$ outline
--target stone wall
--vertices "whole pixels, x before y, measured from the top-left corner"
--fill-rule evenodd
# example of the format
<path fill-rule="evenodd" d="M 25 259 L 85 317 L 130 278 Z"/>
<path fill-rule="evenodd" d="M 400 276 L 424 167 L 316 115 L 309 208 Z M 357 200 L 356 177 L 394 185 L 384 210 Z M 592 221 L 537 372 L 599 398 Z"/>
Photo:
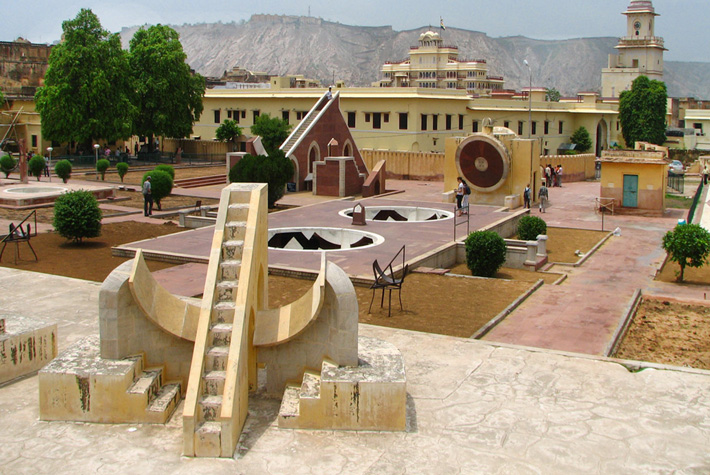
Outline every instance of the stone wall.
<path fill-rule="evenodd" d="M 382 160 L 386 160 L 386 178 L 395 179 L 422 180 L 433 181 L 443 181 L 444 177 L 443 171 L 444 167 L 445 153 L 414 152 L 364 149 L 360 151 L 365 162 L 369 169 L 373 169 L 376 163 Z"/>

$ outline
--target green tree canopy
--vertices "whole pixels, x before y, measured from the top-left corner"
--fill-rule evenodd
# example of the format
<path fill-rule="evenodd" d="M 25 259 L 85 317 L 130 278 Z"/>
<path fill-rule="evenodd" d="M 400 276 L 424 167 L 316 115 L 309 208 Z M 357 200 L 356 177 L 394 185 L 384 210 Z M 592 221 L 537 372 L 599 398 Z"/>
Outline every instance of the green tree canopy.
<path fill-rule="evenodd" d="M 619 103 L 619 119 L 622 129 L 622 134 L 628 148 L 633 148 L 636 141 L 643 141 L 661 145 L 666 141 L 666 133 L 667 88 L 664 82 L 650 79 L 645 76 L 640 76 L 632 82 L 631 90 L 621 92 Z"/>
<path fill-rule="evenodd" d="M 592 142 L 590 134 L 584 126 L 580 126 L 572 135 L 570 138 L 570 142 L 577 145 L 576 150 L 582 153 L 586 152 L 592 148 Z"/>
<path fill-rule="evenodd" d="M 662 248 L 669 254 L 670 260 L 678 263 L 680 270 L 677 281 L 682 282 L 684 278 L 684 271 L 686 266 L 693 267 L 701 267 L 707 262 L 707 258 L 710 251 L 710 233 L 698 224 L 680 224 L 673 230 L 666 233 L 663 238 Z"/>
<path fill-rule="evenodd" d="M 288 137 L 291 128 L 287 121 L 279 118 L 273 118 L 268 114 L 263 114 L 255 119 L 254 124 L 251 128 L 251 134 L 260 136 L 266 152 L 270 155 L 274 153 Z"/>
<path fill-rule="evenodd" d="M 151 148 L 154 142 L 153 136 L 165 136 L 179 138 L 190 136 L 194 122 L 198 120 L 203 110 L 202 97 L 205 90 L 205 82 L 202 76 L 191 72 L 177 32 L 168 26 L 156 25 L 139 29 L 130 41 L 129 60 L 137 97 L 135 103 L 138 111 L 133 128 L 133 134 L 149 137 L 148 143 Z"/>
<path fill-rule="evenodd" d="M 227 141 L 232 142 L 234 150 L 235 145 L 237 140 L 242 134 L 242 130 L 237 124 L 235 120 L 227 119 L 217 128 L 216 133 L 216 138 L 221 141 Z"/>
<path fill-rule="evenodd" d="M 269 208 L 273 208 L 276 202 L 283 196 L 286 183 L 290 180 L 293 174 L 293 165 L 290 159 L 286 158 L 284 152 L 278 149 L 267 157 L 263 156 L 246 155 L 242 158 L 230 169 L 229 176 L 230 183 L 238 182 L 257 183 L 268 183 L 268 204 Z"/>
<path fill-rule="evenodd" d="M 45 139 L 61 142 L 75 141 L 87 145 L 100 138 L 110 141 L 129 137 L 135 109 L 132 103 L 132 92 L 127 54 L 122 48 L 119 34 L 111 34 L 103 29 L 97 16 L 90 9 L 82 9 L 74 19 L 62 23 L 64 40 L 53 48 L 48 61 L 44 87 L 39 88 L 35 96 L 37 110 L 40 114 L 42 133 Z"/>
<path fill-rule="evenodd" d="M 548 88 L 546 91 L 546 101 L 551 102 L 559 102 L 561 97 L 561 93 L 555 88 Z"/>

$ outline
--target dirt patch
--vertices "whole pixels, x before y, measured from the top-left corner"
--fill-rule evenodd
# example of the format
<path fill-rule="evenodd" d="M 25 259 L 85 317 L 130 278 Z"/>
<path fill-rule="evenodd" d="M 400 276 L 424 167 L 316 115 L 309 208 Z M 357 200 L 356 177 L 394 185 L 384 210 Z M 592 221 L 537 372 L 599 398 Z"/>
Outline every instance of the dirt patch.
<path fill-rule="evenodd" d="M 194 207 L 197 200 L 200 200 L 202 206 L 214 205 L 219 203 L 220 200 L 208 198 L 199 198 L 187 196 L 175 195 L 169 195 L 161 200 L 162 211 Z M 121 206 L 135 208 L 143 210 L 144 205 L 144 201 L 142 193 L 135 191 L 122 191 L 118 190 L 115 196 L 121 200 L 115 202 L 116 205 Z M 104 210 L 104 216 L 108 217 L 116 213 L 108 210 Z M 154 204 L 154 212 L 158 209 Z"/>
<path fill-rule="evenodd" d="M 200 166 L 177 168 L 174 164 L 175 170 L 175 180 L 216 175 L 224 175 L 226 169 L 224 163 L 223 165 L 206 167 Z M 140 185 L 144 174 L 148 171 L 154 169 L 156 165 L 148 167 L 142 167 L 138 170 L 133 170 L 129 169 L 122 182 L 115 170 L 115 165 L 106 172 L 104 183 L 132 185 Z M 80 174 L 76 174 L 76 178 L 89 181 L 96 181 L 96 175 L 92 172 L 85 176 Z M 98 183 L 102 182 L 99 176 Z"/>
<path fill-rule="evenodd" d="M 609 233 L 605 231 L 598 231 L 578 229 L 553 227 L 548 227 L 547 233 L 548 237 L 547 246 L 549 262 L 566 263 L 576 263 L 581 257 L 574 253 L 579 250 L 581 254 L 586 254 Z"/>
<path fill-rule="evenodd" d="M 412 273 L 406 277 L 402 292 L 402 301 L 404 310 L 400 310 L 397 292 L 392 292 L 392 306 L 391 317 L 388 317 L 389 292 L 385 293 L 384 306 L 380 307 L 382 292 L 377 290 L 372 307 L 372 313 L 368 313 L 368 308 L 373 297 L 373 291 L 365 287 L 355 287 L 359 308 L 359 321 L 363 323 L 461 337 L 470 337 L 480 328 L 531 287 L 529 282 Z M 272 275 L 269 279 L 269 304 L 271 308 L 289 303 L 302 295 L 313 285 L 312 281 Z"/>
<path fill-rule="evenodd" d="M 30 240 L 39 260 L 35 262 L 31 251 L 26 243 L 19 243 L 20 258 L 15 265 L 15 245 L 11 244 L 7 246 L 0 262 L 2 266 L 93 281 L 101 282 L 119 265 L 129 259 L 111 256 L 111 248 L 118 245 L 182 231 L 177 225 L 167 223 L 162 225 L 131 222 L 103 224 L 100 237 L 86 240 L 82 243 L 73 243 L 53 232 L 40 234 Z M 148 267 L 153 271 L 173 266 L 173 264 L 152 261 L 148 261 Z"/>
<path fill-rule="evenodd" d="M 614 356 L 620 358 L 710 370 L 710 311 L 710 307 L 650 299 L 642 301 L 619 349 Z"/>
<path fill-rule="evenodd" d="M 528 270 L 507 268 L 503 267 L 493 276 L 497 279 L 503 279 L 534 283 L 541 278 L 545 284 L 552 284 L 564 275 L 559 273 L 537 272 L 533 272 Z M 451 268 L 450 273 L 453 274 L 470 276 L 473 274 L 464 262 Z"/>
<path fill-rule="evenodd" d="M 707 264 L 701 267 L 695 268 L 686 266 L 684 273 L 684 278 L 683 282 L 689 284 L 707 285 L 710 284 L 710 265 Z M 667 259 L 665 263 L 657 275 L 656 280 L 667 282 L 677 282 L 677 276 L 680 272 L 680 268 L 677 263 Z"/>

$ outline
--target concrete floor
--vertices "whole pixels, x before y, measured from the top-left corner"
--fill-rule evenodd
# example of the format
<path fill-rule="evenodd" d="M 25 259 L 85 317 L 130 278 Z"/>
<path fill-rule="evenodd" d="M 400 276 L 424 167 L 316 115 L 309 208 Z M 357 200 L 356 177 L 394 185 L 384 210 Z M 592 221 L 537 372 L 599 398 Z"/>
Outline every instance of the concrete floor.
<path fill-rule="evenodd" d="M 408 430 L 402 433 L 311 431 L 277 429 L 275 420 L 279 402 L 252 396 L 244 434 L 233 460 L 181 458 L 181 407 L 167 425 L 120 425 L 38 421 L 37 375 L 0 387 L 0 456 L 2 473 L 294 473 L 518 473 L 655 473 L 659 472 L 710 473 L 710 372 L 666 367 L 631 372 L 614 360 L 362 325 L 359 333 L 388 340 L 402 350 L 407 368 L 409 401 Z M 60 352 L 80 337 L 98 333 L 97 311 L 99 284 L 60 277 L 0 268 L 0 307 L 6 312 L 57 320 Z"/>

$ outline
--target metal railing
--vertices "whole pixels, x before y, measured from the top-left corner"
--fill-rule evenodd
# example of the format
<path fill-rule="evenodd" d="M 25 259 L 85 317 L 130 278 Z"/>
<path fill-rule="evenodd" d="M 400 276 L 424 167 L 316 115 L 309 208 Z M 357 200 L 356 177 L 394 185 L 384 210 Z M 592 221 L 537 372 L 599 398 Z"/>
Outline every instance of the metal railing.
<path fill-rule="evenodd" d="M 690 209 L 689 209 L 686 221 L 688 223 L 693 223 L 694 216 L 703 190 L 703 181 L 701 180 L 695 193 Z"/>
<path fill-rule="evenodd" d="M 684 193 L 684 179 L 685 179 L 684 175 L 673 174 L 669 172 L 667 182 L 667 188 L 678 193 Z"/>

